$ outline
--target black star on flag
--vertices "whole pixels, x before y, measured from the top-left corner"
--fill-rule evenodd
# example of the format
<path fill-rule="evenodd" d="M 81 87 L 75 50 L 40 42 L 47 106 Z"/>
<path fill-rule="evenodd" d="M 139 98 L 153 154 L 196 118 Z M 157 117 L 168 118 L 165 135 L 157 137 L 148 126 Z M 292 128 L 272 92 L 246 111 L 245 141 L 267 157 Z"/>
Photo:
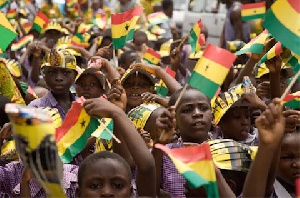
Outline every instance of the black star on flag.
<path fill-rule="evenodd" d="M 85 126 L 85 122 L 87 121 L 84 120 L 80 123 L 82 128 Z"/>
<path fill-rule="evenodd" d="M 207 71 L 209 67 L 209 65 L 207 65 L 205 69 L 205 71 Z"/>
<path fill-rule="evenodd" d="M 125 27 L 126 31 L 128 31 L 129 27 L 127 23 Z"/>

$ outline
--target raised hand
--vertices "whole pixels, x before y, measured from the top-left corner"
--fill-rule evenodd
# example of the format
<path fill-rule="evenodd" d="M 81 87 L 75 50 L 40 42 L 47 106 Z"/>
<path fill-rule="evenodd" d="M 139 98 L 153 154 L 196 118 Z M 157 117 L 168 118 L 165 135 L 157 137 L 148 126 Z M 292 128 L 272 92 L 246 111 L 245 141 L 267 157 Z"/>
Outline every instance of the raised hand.
<path fill-rule="evenodd" d="M 127 103 L 127 98 L 126 93 L 119 79 L 114 79 L 111 83 L 111 88 L 107 94 L 107 96 L 108 100 L 125 111 Z"/>

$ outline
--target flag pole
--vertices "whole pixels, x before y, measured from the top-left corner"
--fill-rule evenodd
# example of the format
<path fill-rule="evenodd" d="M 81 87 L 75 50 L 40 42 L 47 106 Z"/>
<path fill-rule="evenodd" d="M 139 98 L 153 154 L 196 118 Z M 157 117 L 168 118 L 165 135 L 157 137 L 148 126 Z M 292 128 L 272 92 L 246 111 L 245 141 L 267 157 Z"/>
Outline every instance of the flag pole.
<path fill-rule="evenodd" d="M 300 75 L 300 69 L 292 79 L 290 83 L 286 89 L 285 90 L 280 99 L 281 99 L 281 102 L 283 100 L 291 89 L 294 84 L 299 77 Z"/>
<path fill-rule="evenodd" d="M 180 101 L 183 96 L 183 95 L 185 92 L 188 86 L 188 83 L 186 83 L 181 92 L 177 100 L 176 101 L 175 106 L 174 104 L 175 108 L 176 109 Z"/>
<path fill-rule="evenodd" d="M 115 67 L 116 68 L 118 68 L 118 61 L 116 55 L 116 51 L 114 50 L 116 50 L 113 46 L 113 59 Z"/>
<path fill-rule="evenodd" d="M 117 143 L 121 143 L 121 141 L 115 136 L 111 130 L 106 127 L 105 123 L 102 122 L 102 119 L 98 119 L 98 121 L 100 124 L 104 124 L 103 125 L 106 130 L 112 137 Z"/>
<path fill-rule="evenodd" d="M 189 36 L 190 35 L 187 35 L 183 38 L 182 38 L 180 43 L 178 47 L 178 49 L 180 49 L 186 41 Z"/>

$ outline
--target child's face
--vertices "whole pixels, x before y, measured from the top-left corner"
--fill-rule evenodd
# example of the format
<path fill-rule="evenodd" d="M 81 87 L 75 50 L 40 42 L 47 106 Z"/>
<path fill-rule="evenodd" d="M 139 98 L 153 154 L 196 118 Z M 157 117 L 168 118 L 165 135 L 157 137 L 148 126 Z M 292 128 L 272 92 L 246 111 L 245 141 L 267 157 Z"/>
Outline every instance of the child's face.
<path fill-rule="evenodd" d="M 86 74 L 78 79 L 76 86 L 76 92 L 78 96 L 79 97 L 83 96 L 86 99 L 97 98 L 101 96 L 105 93 L 103 89 L 100 87 L 102 87 L 98 79 L 95 75 L 90 74 Z"/>
<path fill-rule="evenodd" d="M 141 51 L 142 51 L 144 47 L 144 43 L 145 45 L 148 41 L 147 42 L 147 37 L 141 36 L 136 36 L 133 41 L 135 50 L 140 52 Z"/>
<path fill-rule="evenodd" d="M 138 54 L 136 53 L 129 53 L 131 54 L 127 55 L 126 59 L 125 64 L 122 65 L 122 69 L 123 67 L 126 71 L 132 63 L 137 60 L 138 60 Z"/>
<path fill-rule="evenodd" d="M 50 89 L 54 94 L 63 94 L 68 93 L 70 88 L 74 82 L 76 77 L 76 72 L 73 70 L 65 68 L 53 67 L 45 67 L 43 69 L 44 71 L 44 75 L 46 83 Z"/>
<path fill-rule="evenodd" d="M 130 177 L 127 172 L 125 167 L 121 163 L 114 159 L 102 159 L 90 164 L 88 168 L 87 167 L 85 173 L 82 178 L 81 185 L 78 190 L 76 194 L 80 197 L 131 197 L 131 182 Z"/>
<path fill-rule="evenodd" d="M 245 141 L 247 138 L 249 134 L 250 128 L 250 120 L 248 108 L 244 107 L 233 107 L 228 110 L 221 120 L 220 125 L 222 131 L 224 136 L 224 138 L 228 138 L 232 139 L 236 141 Z"/>
<path fill-rule="evenodd" d="M 152 86 L 153 86 L 151 82 L 148 78 L 148 77 L 144 75 L 139 73 L 138 75 L 134 74 L 133 74 L 127 78 L 123 84 L 123 86 L 126 92 L 127 98 L 127 104 L 128 106 L 133 108 L 143 103 L 143 101 L 141 95 L 142 94 L 146 92 L 150 92 Z"/>
<path fill-rule="evenodd" d="M 208 136 L 208 132 L 211 126 L 212 116 L 210 105 L 208 100 L 206 96 L 200 92 L 196 90 L 191 89 L 186 91 L 181 100 L 176 110 L 176 118 L 177 126 L 180 132 L 181 136 L 185 142 L 193 142 L 198 143 L 207 140 Z"/>
<path fill-rule="evenodd" d="M 295 185 L 295 179 L 299 178 L 300 176 L 300 134 L 298 133 L 294 133 L 292 134 L 287 134 L 284 138 L 283 143 L 281 147 L 281 151 L 279 165 L 278 167 L 277 176 L 285 181 L 291 185 Z"/>

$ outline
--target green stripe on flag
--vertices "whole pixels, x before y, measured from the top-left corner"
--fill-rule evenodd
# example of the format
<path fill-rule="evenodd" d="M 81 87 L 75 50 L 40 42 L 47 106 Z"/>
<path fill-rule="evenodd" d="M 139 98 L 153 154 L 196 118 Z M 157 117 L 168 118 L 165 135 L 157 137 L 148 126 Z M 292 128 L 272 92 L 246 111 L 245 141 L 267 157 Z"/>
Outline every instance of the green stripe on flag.
<path fill-rule="evenodd" d="M 206 191 L 207 197 L 212 197 L 216 198 L 219 197 L 218 188 L 217 183 L 215 182 L 209 182 L 209 184 L 205 185 L 204 186 L 204 187 Z"/>
<path fill-rule="evenodd" d="M 31 29 L 34 29 L 40 33 L 41 33 L 42 29 L 39 25 L 34 23 L 35 24 L 33 24 Z"/>
<path fill-rule="evenodd" d="M 220 85 L 212 81 L 200 74 L 196 72 L 193 72 L 191 75 L 190 80 L 189 78 L 188 84 L 197 89 L 204 94 L 210 98 L 213 98 L 216 92 Z"/>
<path fill-rule="evenodd" d="M 64 154 L 60 156 L 61 159 L 63 163 L 70 163 L 77 154 L 81 152 L 86 145 L 87 140 L 91 137 L 91 135 L 98 127 L 99 123 L 97 119 L 93 118 L 91 118 L 89 123 L 82 135 L 66 149 Z"/>
<path fill-rule="evenodd" d="M 166 97 L 168 93 L 168 88 L 165 86 L 157 86 L 156 91 L 158 95 L 162 97 Z"/>
<path fill-rule="evenodd" d="M 131 40 L 133 37 L 134 31 L 136 30 L 132 29 L 131 29 L 126 36 L 122 36 L 119 38 L 113 38 L 113 45 L 115 49 L 119 49 L 124 47 L 126 43 L 126 41 Z"/>
<path fill-rule="evenodd" d="M 263 18 L 265 14 L 266 13 L 262 13 L 262 14 L 251 15 L 247 16 L 243 16 L 242 19 L 244 21 L 255 19 Z"/>
<path fill-rule="evenodd" d="M 298 36 L 289 30 L 285 25 L 280 22 L 274 14 L 271 9 L 267 11 L 265 15 L 263 25 L 272 35 L 275 39 L 281 42 L 284 46 L 288 48 L 295 53 L 299 55 L 300 55 L 300 40 L 299 36 Z"/>
<path fill-rule="evenodd" d="M 237 55 L 245 54 L 246 53 L 250 52 L 258 54 L 261 54 L 262 50 L 263 50 L 264 44 L 256 43 L 254 44 L 253 44 L 248 48 L 241 50 L 235 53 Z"/>
<path fill-rule="evenodd" d="M 285 103 L 284 102 L 284 106 L 286 106 L 290 108 L 295 109 L 300 108 L 300 99 L 294 99 L 292 100 Z"/>
<path fill-rule="evenodd" d="M 99 138 L 103 139 L 110 140 L 112 139 L 112 135 L 106 130 L 108 129 L 109 130 L 112 132 L 113 132 L 114 124 L 112 120 L 106 127 L 107 129 L 105 129 L 102 131 L 99 137 Z M 100 124 L 103 125 L 103 123 Z"/>
<path fill-rule="evenodd" d="M 0 26 L 0 32 L 1 38 L 2 38 L 0 43 L 0 47 L 3 52 L 5 52 L 6 49 L 11 42 L 16 38 L 17 34 L 8 29 L 3 26 Z"/>
<path fill-rule="evenodd" d="M 192 50 L 192 52 L 195 52 L 196 50 L 196 46 L 198 41 L 198 37 L 194 31 L 193 32 L 193 28 L 190 32 L 190 37 L 189 42 L 191 46 Z"/>

